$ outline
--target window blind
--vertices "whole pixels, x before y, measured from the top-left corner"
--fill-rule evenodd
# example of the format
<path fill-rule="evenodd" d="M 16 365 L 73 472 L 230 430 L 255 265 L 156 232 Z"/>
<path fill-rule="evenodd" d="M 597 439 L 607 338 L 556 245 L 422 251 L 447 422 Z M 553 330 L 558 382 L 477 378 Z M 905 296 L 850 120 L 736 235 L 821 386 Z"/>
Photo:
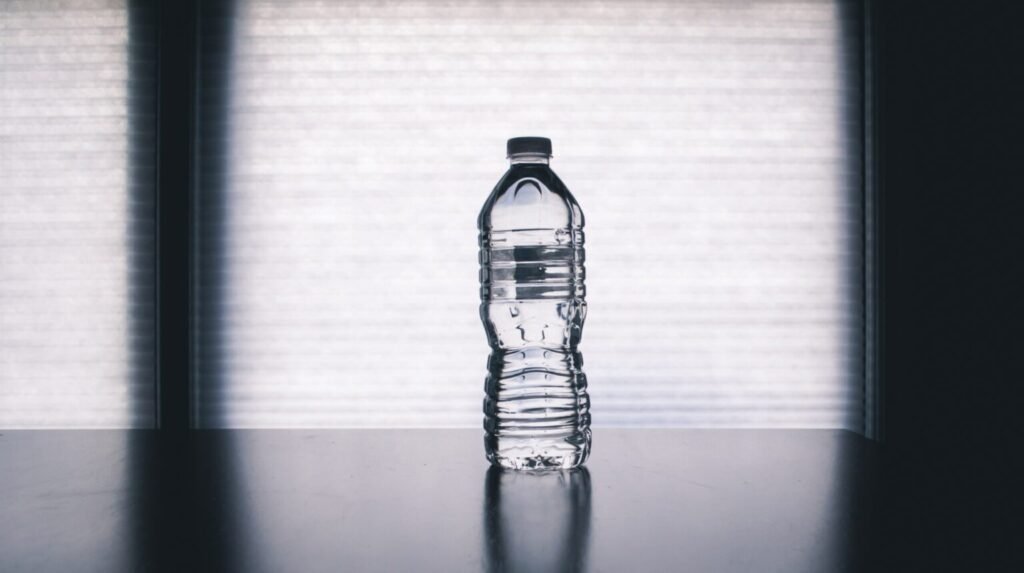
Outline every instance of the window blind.
<path fill-rule="evenodd" d="M 153 424 L 153 259 L 154 63 L 150 6 L 144 3 L 113 0 L 88 0 L 70 3 L 52 0 L 10 0 L 0 3 L 0 428 L 76 427 L 145 427 Z"/>
<path fill-rule="evenodd" d="M 864 428 L 861 6 L 856 2 L 795 0 L 748 2 L 605 1 L 319 2 L 297 0 L 206 4 L 200 27 L 200 98 L 198 207 L 195 418 L 203 427 L 358 426 L 479 426 L 487 346 L 478 315 L 476 214 L 505 167 L 504 142 L 510 136 L 543 135 L 554 140 L 553 168 L 579 199 L 586 216 L 588 316 L 581 348 L 592 393 L 594 426 L 811 427 Z"/>

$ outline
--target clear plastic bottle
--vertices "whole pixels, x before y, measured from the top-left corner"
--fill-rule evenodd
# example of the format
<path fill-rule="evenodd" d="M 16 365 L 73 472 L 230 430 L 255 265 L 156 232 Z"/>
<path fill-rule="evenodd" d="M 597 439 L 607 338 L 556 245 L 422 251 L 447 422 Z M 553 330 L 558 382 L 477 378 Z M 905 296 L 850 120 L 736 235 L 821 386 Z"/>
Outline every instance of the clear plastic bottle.
<path fill-rule="evenodd" d="M 507 148 L 511 165 L 487 199 L 478 218 L 480 252 L 481 316 L 491 349 L 485 386 L 484 419 L 486 456 L 492 464 L 510 469 L 566 469 L 583 465 L 591 448 L 589 400 L 581 356 L 577 350 L 586 313 L 584 277 L 583 214 L 576 200 L 550 168 L 551 141 L 543 137 L 510 138 Z"/>

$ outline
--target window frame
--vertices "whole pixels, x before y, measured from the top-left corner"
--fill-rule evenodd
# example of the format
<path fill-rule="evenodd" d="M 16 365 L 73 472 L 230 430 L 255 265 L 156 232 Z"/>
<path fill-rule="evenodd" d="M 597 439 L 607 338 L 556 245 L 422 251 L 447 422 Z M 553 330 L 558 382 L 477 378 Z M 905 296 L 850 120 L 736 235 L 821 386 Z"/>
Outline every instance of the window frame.
<path fill-rule="evenodd" d="M 199 40 L 203 30 L 205 14 L 224 14 L 231 6 L 230 0 L 172 2 L 168 0 L 155 0 L 157 27 L 157 170 L 156 199 L 157 248 L 155 265 L 157 270 L 156 307 L 156 424 L 161 430 L 180 431 L 194 428 L 195 385 L 194 358 L 200 350 L 193 339 L 192 317 L 196 301 L 193 249 L 198 239 L 194 205 L 198 203 L 196 136 L 200 127 L 198 115 Z M 879 13 L 872 0 L 861 0 L 859 8 L 862 12 L 862 107 L 863 255 L 863 307 L 864 311 L 863 350 L 865 436 L 880 441 L 884 436 L 884 277 L 882 272 L 885 249 L 883 220 L 884 206 L 878 191 L 882 184 L 878 161 L 879 152 L 877 88 Z"/>

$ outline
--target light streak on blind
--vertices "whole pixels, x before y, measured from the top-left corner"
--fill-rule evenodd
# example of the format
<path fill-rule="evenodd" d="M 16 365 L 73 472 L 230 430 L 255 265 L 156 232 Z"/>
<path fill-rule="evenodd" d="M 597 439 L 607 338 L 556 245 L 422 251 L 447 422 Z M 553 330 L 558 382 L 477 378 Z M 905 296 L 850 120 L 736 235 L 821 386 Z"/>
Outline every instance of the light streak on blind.
<path fill-rule="evenodd" d="M 836 1 L 742 2 L 608 1 L 598 2 L 425 2 L 240 2 L 231 9 L 209 9 L 201 26 L 199 232 L 197 418 L 202 426 L 479 426 L 486 346 L 478 315 L 476 214 L 505 167 L 503 142 L 512 135 L 544 135 L 554 140 L 553 167 L 578 197 L 586 216 L 589 313 L 581 347 L 592 392 L 594 425 L 863 428 L 860 5 Z"/>
<path fill-rule="evenodd" d="M 0 428 L 77 427 L 145 427 L 153 424 L 152 326 L 153 320 L 153 106 L 155 63 L 148 4 L 115 0 L 87 0 L 78 2 L 11 0 L 0 2 Z"/>

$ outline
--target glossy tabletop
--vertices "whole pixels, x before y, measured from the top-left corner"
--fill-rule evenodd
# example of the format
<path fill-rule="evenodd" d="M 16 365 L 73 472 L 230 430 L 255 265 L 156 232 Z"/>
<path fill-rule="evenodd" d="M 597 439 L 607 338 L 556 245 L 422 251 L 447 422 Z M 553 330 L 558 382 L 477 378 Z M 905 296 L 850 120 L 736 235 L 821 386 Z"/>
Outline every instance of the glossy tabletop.
<path fill-rule="evenodd" d="M 510 473 L 489 469 L 484 459 L 481 432 L 473 430 L 313 430 L 195 431 L 173 440 L 148 431 L 0 431 L 0 571 L 226 570 L 233 571 L 860 571 L 866 564 L 877 445 L 850 432 L 806 430 L 635 430 L 597 429 L 592 456 L 584 471 L 538 474 Z"/>

